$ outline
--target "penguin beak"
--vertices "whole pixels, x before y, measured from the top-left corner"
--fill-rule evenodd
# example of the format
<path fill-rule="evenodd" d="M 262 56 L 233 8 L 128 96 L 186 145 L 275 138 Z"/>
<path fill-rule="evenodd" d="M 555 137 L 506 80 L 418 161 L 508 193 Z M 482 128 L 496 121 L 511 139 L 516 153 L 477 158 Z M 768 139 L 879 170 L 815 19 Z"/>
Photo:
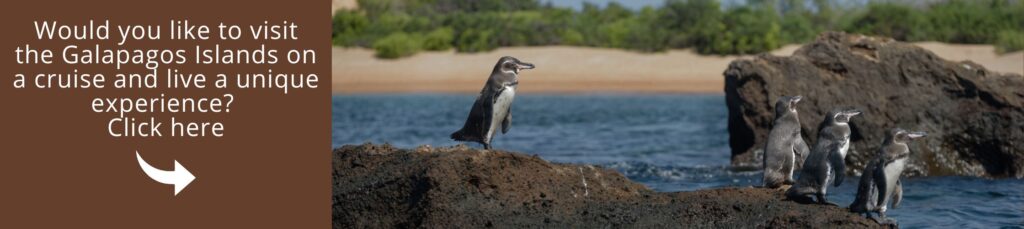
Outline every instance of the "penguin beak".
<path fill-rule="evenodd" d="M 797 95 L 797 96 L 792 97 L 791 100 L 792 103 L 795 104 L 802 100 L 802 96 Z"/>
<path fill-rule="evenodd" d="M 927 136 L 926 132 L 920 131 L 916 132 L 912 132 L 907 135 L 908 137 L 912 139 L 917 138 L 923 137 Z"/>
<path fill-rule="evenodd" d="M 844 112 L 845 115 L 850 116 L 855 116 L 861 114 L 861 111 L 855 109 L 853 110 L 849 110 Z"/>
<path fill-rule="evenodd" d="M 517 71 L 520 71 L 524 69 L 534 69 L 535 67 L 533 64 L 524 62 L 518 62 L 517 64 L 516 62 Z"/>

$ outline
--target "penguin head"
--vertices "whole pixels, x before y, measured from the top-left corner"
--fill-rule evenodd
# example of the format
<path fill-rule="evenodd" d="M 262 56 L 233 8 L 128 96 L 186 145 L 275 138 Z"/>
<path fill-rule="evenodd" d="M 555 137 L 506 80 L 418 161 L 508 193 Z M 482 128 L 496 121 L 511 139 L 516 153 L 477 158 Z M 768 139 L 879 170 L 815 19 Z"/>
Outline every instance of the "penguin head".
<path fill-rule="evenodd" d="M 896 128 L 889 131 L 887 135 L 888 140 L 892 142 L 899 143 L 906 143 L 914 139 L 926 136 L 926 132 L 920 131 L 914 132 L 908 131 L 900 128 Z"/>
<path fill-rule="evenodd" d="M 499 59 L 494 69 L 494 72 L 498 73 L 498 72 L 502 73 L 507 74 L 517 75 L 521 70 L 526 69 L 532 69 L 535 67 L 533 64 L 521 61 L 516 58 L 509 56 L 504 56 Z"/>
<path fill-rule="evenodd" d="M 850 117 L 858 115 L 862 113 L 856 109 L 836 109 L 829 113 L 827 118 L 831 119 L 831 121 L 837 124 L 846 124 L 850 122 Z"/>
<path fill-rule="evenodd" d="M 775 102 L 775 114 L 781 114 L 787 112 L 797 112 L 797 102 L 798 102 L 805 97 L 799 95 L 795 96 L 786 96 L 778 97 L 778 101 Z"/>

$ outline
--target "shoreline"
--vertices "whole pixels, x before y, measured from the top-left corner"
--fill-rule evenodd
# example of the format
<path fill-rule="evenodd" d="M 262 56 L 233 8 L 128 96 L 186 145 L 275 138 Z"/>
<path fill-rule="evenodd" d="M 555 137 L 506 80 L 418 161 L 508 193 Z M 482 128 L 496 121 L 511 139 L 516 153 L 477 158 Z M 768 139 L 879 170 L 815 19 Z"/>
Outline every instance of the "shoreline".
<path fill-rule="evenodd" d="M 673 50 L 657 53 L 641 53 L 618 49 L 565 46 L 538 46 L 534 47 L 505 47 L 482 53 L 457 53 L 452 50 L 439 52 L 424 52 L 408 57 L 392 60 L 374 58 L 372 49 L 332 47 L 332 94 L 338 95 L 361 94 L 397 94 L 442 93 L 475 94 L 479 91 L 494 63 L 500 56 L 509 55 L 538 65 L 537 69 L 524 71 L 520 77 L 519 92 L 562 94 L 603 94 L 607 93 L 650 94 L 723 94 L 725 85 L 722 73 L 733 60 L 751 58 L 755 55 L 731 56 L 701 55 L 690 49 Z M 947 44 L 936 42 L 919 42 L 914 44 L 932 52 L 945 59 L 955 61 L 970 60 L 997 72 L 1024 74 L 1024 51 L 997 55 L 992 45 Z M 789 56 L 802 45 L 791 44 L 769 53 L 776 56 Z"/>
<path fill-rule="evenodd" d="M 695 88 L 655 85 L 637 84 L 624 87 L 620 84 L 612 82 L 589 82 L 585 85 L 568 88 L 558 88 L 552 84 L 537 85 L 527 88 L 520 86 L 518 92 L 540 95 L 726 95 L 721 88 L 714 90 L 699 87 Z M 471 89 L 481 87 L 476 81 L 471 84 L 460 84 L 453 88 L 451 84 L 440 83 L 408 85 L 403 85 L 398 88 L 370 84 L 366 85 L 354 84 L 345 85 L 345 88 L 358 88 L 344 91 L 332 90 L 332 95 L 373 95 L 406 94 L 410 95 L 421 94 L 442 94 L 465 95 L 477 95 L 480 89 Z M 588 88 L 599 88 L 592 91 Z"/>

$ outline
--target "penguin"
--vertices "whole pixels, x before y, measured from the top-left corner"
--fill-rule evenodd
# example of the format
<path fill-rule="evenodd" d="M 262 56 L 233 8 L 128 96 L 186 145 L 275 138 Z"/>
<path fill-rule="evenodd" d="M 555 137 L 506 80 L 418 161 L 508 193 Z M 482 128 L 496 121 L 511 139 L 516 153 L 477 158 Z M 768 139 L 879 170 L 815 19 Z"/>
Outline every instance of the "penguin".
<path fill-rule="evenodd" d="M 849 123 L 852 116 L 859 115 L 860 111 L 853 109 L 845 110 L 837 109 L 828 113 L 823 121 L 819 126 L 817 142 L 811 150 L 801 170 L 800 176 L 795 184 L 786 191 L 786 196 L 791 199 L 795 199 L 805 197 L 810 194 L 815 194 L 818 203 L 822 204 L 837 205 L 826 200 L 827 187 L 831 182 L 837 187 L 842 183 L 845 175 L 845 158 L 849 148 L 851 131 Z"/>
<path fill-rule="evenodd" d="M 775 117 L 772 128 L 769 133 L 764 149 L 763 168 L 763 181 L 764 187 L 773 188 L 781 187 L 783 184 L 790 185 L 794 183 L 793 176 L 794 169 L 799 169 L 808 153 L 809 148 L 803 139 L 801 133 L 801 129 L 796 108 L 796 105 L 803 97 L 798 95 L 796 96 L 783 96 L 778 99 L 775 106 Z"/>
<path fill-rule="evenodd" d="M 487 81 L 473 105 L 464 126 L 450 135 L 451 139 L 459 141 L 477 142 L 484 145 L 484 149 L 491 149 L 491 141 L 498 129 L 504 134 L 509 130 L 511 123 L 511 105 L 514 99 L 518 82 L 518 74 L 525 69 L 534 69 L 534 64 L 523 62 L 511 56 L 505 56 L 500 58 L 494 67 Z"/>
<path fill-rule="evenodd" d="M 893 202 L 892 207 L 897 208 L 902 200 L 902 185 L 899 179 L 906 166 L 910 153 L 907 143 L 911 140 L 926 136 L 926 132 L 910 132 L 896 127 L 888 132 L 877 154 L 864 169 L 859 184 L 854 202 L 849 207 L 850 211 L 863 214 L 881 224 L 895 224 L 894 220 L 886 218 L 885 214 L 890 197 Z M 877 212 L 880 218 L 872 217 L 871 212 Z"/>

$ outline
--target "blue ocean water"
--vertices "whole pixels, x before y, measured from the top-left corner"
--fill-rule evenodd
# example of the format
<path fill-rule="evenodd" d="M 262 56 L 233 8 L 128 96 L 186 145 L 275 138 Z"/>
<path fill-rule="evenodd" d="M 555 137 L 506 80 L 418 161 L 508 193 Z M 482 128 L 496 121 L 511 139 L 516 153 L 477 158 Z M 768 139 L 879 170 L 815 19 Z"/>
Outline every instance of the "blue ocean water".
<path fill-rule="evenodd" d="M 630 178 L 658 191 L 684 191 L 717 187 L 759 185 L 761 174 L 757 171 L 734 171 L 729 168 L 729 152 L 725 100 L 723 95 L 663 95 L 585 94 L 581 95 L 519 95 L 514 103 L 512 127 L 508 134 L 497 136 L 492 143 L 495 148 L 534 154 L 553 162 L 594 164 L 618 170 Z M 463 94 L 439 94 L 383 95 L 341 95 L 333 97 L 333 143 L 335 147 L 347 144 L 386 143 L 405 148 L 428 144 L 436 147 L 460 144 L 449 139 L 449 135 L 463 125 L 475 96 Z M 896 218 L 903 228 L 960 227 L 975 228 L 1021 228 L 1024 224 L 1024 179 L 986 179 L 967 177 L 926 177 L 922 178 L 904 178 L 904 201 L 900 208 L 890 210 L 889 215 Z M 843 206 L 852 202 L 858 178 L 848 178 L 842 186 L 830 190 L 829 199 Z M 472 147 L 483 147 L 474 143 L 466 143 Z"/>

